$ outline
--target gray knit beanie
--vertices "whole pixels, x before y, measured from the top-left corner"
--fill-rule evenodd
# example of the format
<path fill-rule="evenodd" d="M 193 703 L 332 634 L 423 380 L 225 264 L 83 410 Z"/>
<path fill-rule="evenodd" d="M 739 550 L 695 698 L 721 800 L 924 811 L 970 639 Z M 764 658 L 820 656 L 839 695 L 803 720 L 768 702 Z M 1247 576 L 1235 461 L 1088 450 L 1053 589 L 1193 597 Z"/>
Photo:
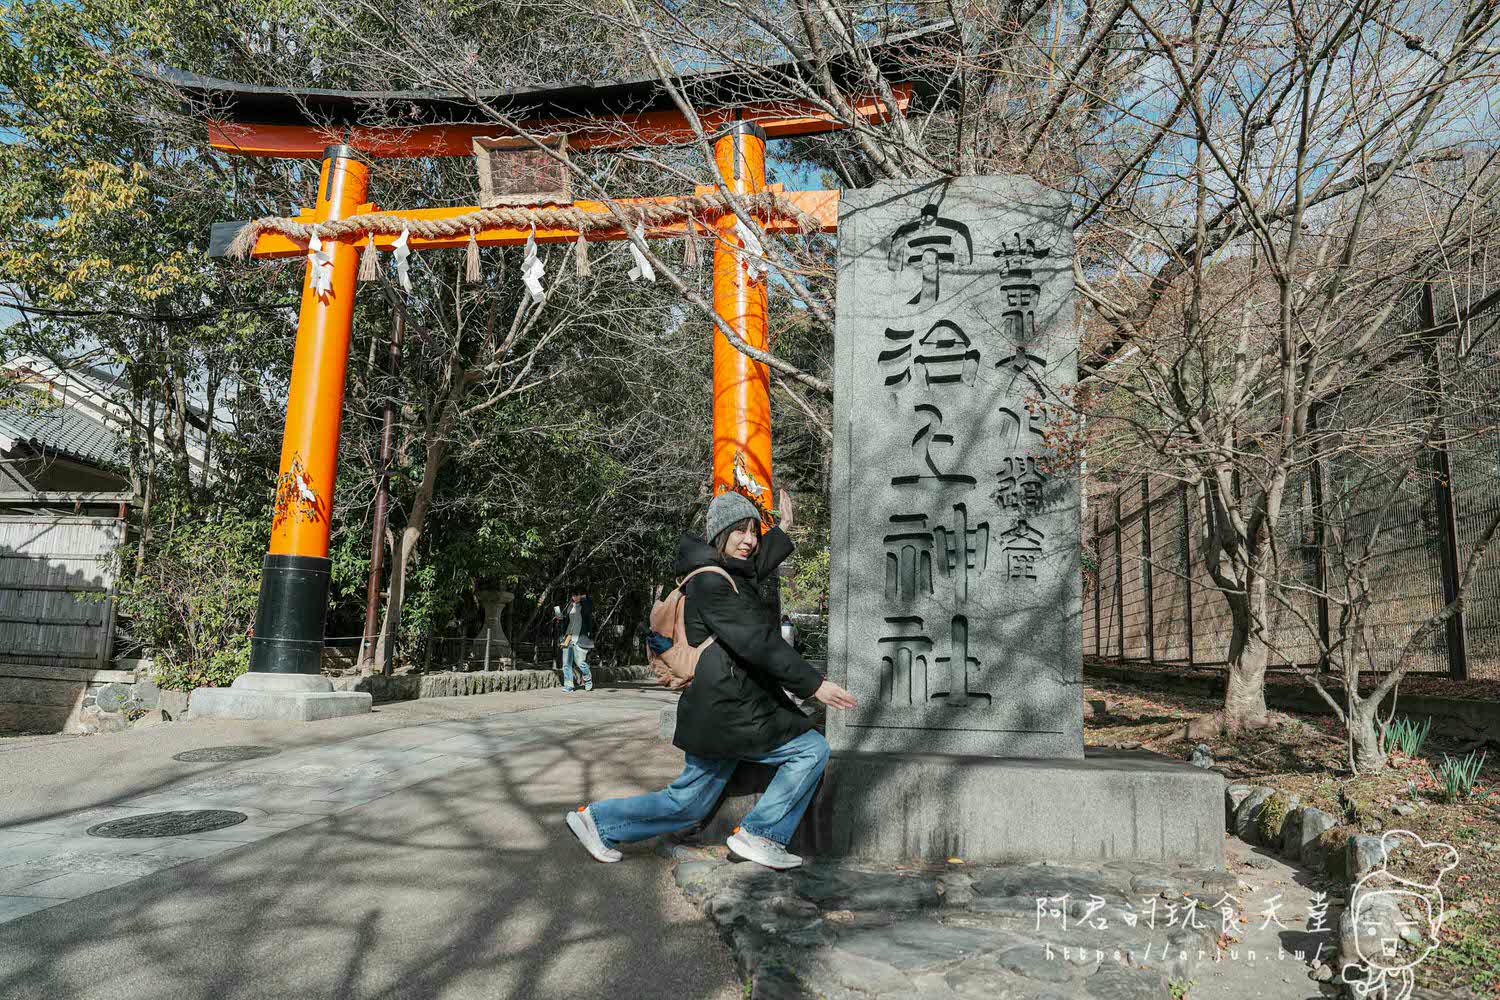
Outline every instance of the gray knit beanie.
<path fill-rule="evenodd" d="M 709 506 L 706 519 L 706 540 L 712 545 L 721 532 L 747 519 L 760 520 L 760 512 L 756 506 L 742 494 L 734 491 L 727 491 L 716 496 Z"/>

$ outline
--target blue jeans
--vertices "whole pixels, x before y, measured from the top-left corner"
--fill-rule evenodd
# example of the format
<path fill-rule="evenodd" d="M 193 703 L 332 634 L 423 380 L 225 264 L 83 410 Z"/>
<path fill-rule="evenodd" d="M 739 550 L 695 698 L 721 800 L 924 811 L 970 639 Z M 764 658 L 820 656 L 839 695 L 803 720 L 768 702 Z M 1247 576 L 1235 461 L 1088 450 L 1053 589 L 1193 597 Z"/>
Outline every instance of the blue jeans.
<path fill-rule="evenodd" d="M 574 686 L 572 668 L 576 665 L 586 687 L 592 687 L 591 671 L 586 661 L 587 650 L 580 648 L 576 641 L 562 647 L 562 681 L 564 690 L 572 690 Z"/>
<path fill-rule="evenodd" d="M 773 780 L 740 825 L 741 829 L 784 845 L 789 842 L 806 809 L 827 762 L 830 747 L 822 734 L 814 730 L 803 734 L 768 753 L 735 759 L 703 758 L 687 753 L 683 772 L 670 786 L 660 791 L 592 803 L 589 808 L 603 841 L 611 846 L 688 828 L 703 819 L 715 805 L 740 759 L 778 766 Z"/>

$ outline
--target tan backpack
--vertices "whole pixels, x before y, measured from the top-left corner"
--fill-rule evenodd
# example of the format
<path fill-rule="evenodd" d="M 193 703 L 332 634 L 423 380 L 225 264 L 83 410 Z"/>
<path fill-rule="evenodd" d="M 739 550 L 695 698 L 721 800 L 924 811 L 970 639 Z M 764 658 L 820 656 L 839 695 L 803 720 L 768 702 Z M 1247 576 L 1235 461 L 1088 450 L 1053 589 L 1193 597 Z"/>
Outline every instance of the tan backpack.
<path fill-rule="evenodd" d="M 685 627 L 685 586 L 694 576 L 707 572 L 717 573 L 725 578 L 737 594 L 737 587 L 730 574 L 717 566 L 705 566 L 693 571 L 681 580 L 676 588 L 654 604 L 649 620 L 650 630 L 672 640 L 671 647 L 661 653 L 652 653 L 649 642 L 646 646 L 647 662 L 661 683 L 670 689 L 677 690 L 687 686 L 693 679 L 700 656 L 716 639 L 712 635 L 695 647 L 688 642 Z"/>

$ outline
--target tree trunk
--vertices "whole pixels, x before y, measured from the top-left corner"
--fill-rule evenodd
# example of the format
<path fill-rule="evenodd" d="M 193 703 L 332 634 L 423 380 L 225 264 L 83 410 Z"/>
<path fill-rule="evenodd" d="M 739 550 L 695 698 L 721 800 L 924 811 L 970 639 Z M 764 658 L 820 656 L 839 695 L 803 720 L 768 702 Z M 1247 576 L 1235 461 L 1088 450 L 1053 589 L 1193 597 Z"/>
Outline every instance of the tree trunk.
<path fill-rule="evenodd" d="M 1264 685 L 1268 653 L 1267 647 L 1256 631 L 1255 623 L 1264 620 L 1265 585 L 1262 581 L 1250 585 L 1247 594 L 1227 595 L 1233 621 L 1228 661 L 1228 678 L 1224 706 L 1224 726 L 1229 731 L 1262 727 L 1269 724 Z"/>
<path fill-rule="evenodd" d="M 405 581 L 412 557 L 422 534 L 422 524 L 409 525 L 403 529 L 390 569 L 389 588 L 383 621 L 375 652 L 375 663 L 382 674 L 388 674 L 392 671 L 390 657 L 399 626 L 404 598 Z"/>
<path fill-rule="evenodd" d="M 390 674 L 391 666 L 388 656 L 399 626 L 406 578 L 417 546 L 425 530 L 425 519 L 435 490 L 437 477 L 446 460 L 448 422 L 445 418 L 439 424 L 425 451 L 424 475 L 415 493 L 409 515 L 400 537 L 400 544 L 393 546 L 388 597 L 383 625 L 376 649 L 376 662 L 383 673 Z"/>
<path fill-rule="evenodd" d="M 1357 773 L 1370 773 L 1382 770 L 1386 767 L 1386 755 L 1381 745 L 1379 729 L 1377 724 L 1378 706 L 1369 699 L 1356 699 L 1348 708 L 1347 728 L 1352 745 L 1353 767 Z"/>

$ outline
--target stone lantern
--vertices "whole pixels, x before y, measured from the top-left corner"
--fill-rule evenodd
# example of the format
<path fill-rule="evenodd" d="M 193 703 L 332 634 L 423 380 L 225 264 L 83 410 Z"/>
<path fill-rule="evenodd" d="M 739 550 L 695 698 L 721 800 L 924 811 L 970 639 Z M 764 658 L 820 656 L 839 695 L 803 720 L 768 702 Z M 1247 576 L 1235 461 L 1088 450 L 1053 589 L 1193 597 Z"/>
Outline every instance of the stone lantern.
<path fill-rule="evenodd" d="M 479 635 L 474 640 L 469 660 L 481 660 L 486 671 L 493 668 L 506 669 L 513 663 L 513 649 L 503 627 L 505 611 L 515 597 L 512 592 L 501 590 L 479 590 L 475 595 L 484 609 L 484 625 Z"/>

